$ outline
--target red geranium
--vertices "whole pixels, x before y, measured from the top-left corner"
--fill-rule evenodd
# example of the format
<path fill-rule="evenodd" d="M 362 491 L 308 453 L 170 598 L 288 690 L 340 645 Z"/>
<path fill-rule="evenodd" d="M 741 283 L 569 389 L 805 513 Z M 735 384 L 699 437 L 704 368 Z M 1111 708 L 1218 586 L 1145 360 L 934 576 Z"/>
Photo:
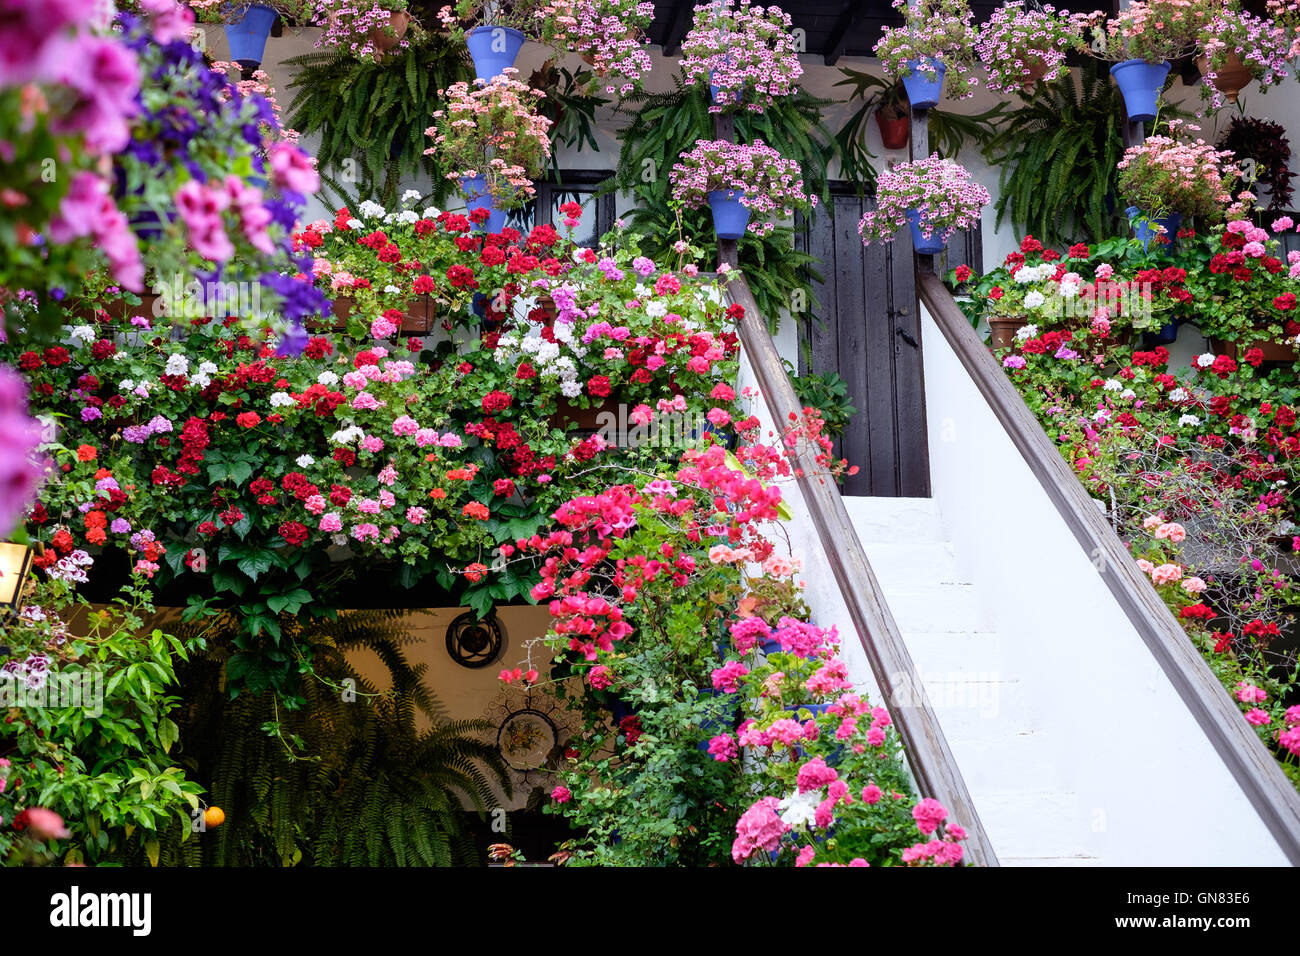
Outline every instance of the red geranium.
<path fill-rule="evenodd" d="M 592 396 L 599 397 L 606 397 L 610 395 L 611 389 L 611 384 L 608 376 L 596 375 L 587 381 L 587 390 Z"/>

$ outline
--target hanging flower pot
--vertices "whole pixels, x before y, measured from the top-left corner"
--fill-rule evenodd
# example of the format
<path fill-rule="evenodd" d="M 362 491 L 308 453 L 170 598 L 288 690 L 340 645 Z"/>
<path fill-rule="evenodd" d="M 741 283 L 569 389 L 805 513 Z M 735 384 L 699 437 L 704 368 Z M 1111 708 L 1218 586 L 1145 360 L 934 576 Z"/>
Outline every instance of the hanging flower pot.
<path fill-rule="evenodd" d="M 885 148 L 893 150 L 906 148 L 910 138 L 910 116 L 905 114 L 897 117 L 887 117 L 884 110 L 877 110 L 874 115 L 881 134 L 882 142 Z"/>
<path fill-rule="evenodd" d="M 262 62 L 266 43 L 277 15 L 275 10 L 266 5 L 254 3 L 249 5 L 240 21 L 226 24 L 224 28 L 230 51 L 230 58 L 246 71 L 251 71 L 258 68 Z"/>
<path fill-rule="evenodd" d="M 387 53 L 398 45 L 408 30 L 411 23 L 411 16 L 408 11 L 391 11 L 389 25 L 392 30 L 391 34 L 381 27 L 370 30 L 368 34 L 368 41 L 381 53 Z"/>
<path fill-rule="evenodd" d="M 928 109 L 937 105 L 941 98 L 946 70 L 944 63 L 936 58 L 926 58 L 922 60 L 907 60 L 910 71 L 903 81 L 910 103 L 914 109 Z M 933 80 L 920 70 L 924 66 L 932 67 L 935 72 Z"/>
<path fill-rule="evenodd" d="M 486 180 L 482 175 L 473 177 L 463 177 L 460 181 L 460 188 L 466 200 L 466 209 L 471 212 L 478 209 L 485 209 L 490 213 L 484 227 L 488 233 L 498 233 L 504 228 L 507 217 L 507 210 L 497 209 L 493 203 L 492 197 L 486 186 Z"/>
<path fill-rule="evenodd" d="M 750 209 L 740 201 L 745 192 L 738 190 L 710 190 L 708 194 L 708 201 L 712 211 L 717 238 L 724 239 L 738 240 L 744 235 L 750 216 Z"/>
<path fill-rule="evenodd" d="M 914 209 L 909 209 L 906 214 L 910 229 L 914 251 L 919 254 L 926 255 L 938 254 L 944 252 L 945 244 L 941 229 L 936 229 L 934 233 L 928 238 L 923 235 L 920 226 L 920 212 Z"/>
<path fill-rule="evenodd" d="M 1226 54 L 1224 65 L 1214 71 L 1213 85 L 1233 104 L 1237 103 L 1239 91 L 1252 81 L 1253 75 L 1244 65 L 1235 51 L 1229 50 Z M 1203 77 L 1212 71 L 1207 57 L 1203 55 L 1195 60 Z"/>
<path fill-rule="evenodd" d="M 477 78 L 488 81 L 514 65 L 525 39 L 524 35 L 517 30 L 506 27 L 483 25 L 470 31 L 466 40 L 474 65 Z"/>
<path fill-rule="evenodd" d="M 1110 71 L 1121 91 L 1129 119 L 1135 121 L 1149 122 L 1156 118 L 1159 98 L 1171 65 L 1168 61 L 1153 64 L 1141 59 L 1132 59 L 1115 64 Z"/>
<path fill-rule="evenodd" d="M 1027 93 L 1040 81 L 1050 68 L 1048 63 L 1036 56 L 1025 57 L 1025 67 L 1028 72 L 1023 75 L 1020 82 L 1023 90 Z"/>
<path fill-rule="evenodd" d="M 1176 237 L 1182 221 L 1182 213 L 1174 212 L 1169 214 L 1164 217 L 1152 220 L 1147 220 L 1136 206 L 1131 206 L 1126 209 L 1126 213 L 1132 225 L 1135 237 L 1142 242 L 1144 251 L 1148 250 L 1150 242 L 1160 234 L 1167 239 L 1171 250 L 1176 241 Z M 1161 234 L 1153 227 L 1153 223 L 1163 227 L 1165 233 Z"/>

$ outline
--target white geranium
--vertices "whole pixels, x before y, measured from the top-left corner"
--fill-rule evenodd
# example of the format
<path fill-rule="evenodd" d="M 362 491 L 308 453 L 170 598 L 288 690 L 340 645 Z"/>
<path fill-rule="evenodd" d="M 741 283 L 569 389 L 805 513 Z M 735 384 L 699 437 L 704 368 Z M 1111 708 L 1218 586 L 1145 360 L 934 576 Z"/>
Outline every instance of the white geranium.
<path fill-rule="evenodd" d="M 78 325 L 70 329 L 68 333 L 71 338 L 86 344 L 93 342 L 96 337 L 94 328 L 90 325 Z"/>
<path fill-rule="evenodd" d="M 387 294 L 393 295 L 398 294 L 402 291 L 400 288 L 391 284 L 385 286 L 383 291 Z"/>
<path fill-rule="evenodd" d="M 123 379 L 118 384 L 119 392 L 126 393 L 133 391 L 136 385 L 135 381 L 132 379 Z"/>
<path fill-rule="evenodd" d="M 314 457 L 308 454 L 301 455 L 295 460 L 298 467 L 303 468 L 309 467 L 316 462 L 315 461 Z"/>
<path fill-rule="evenodd" d="M 355 425 L 346 428 L 338 430 L 330 436 L 330 441 L 335 444 L 347 444 L 360 439 L 365 436 L 365 430 Z"/>
<path fill-rule="evenodd" d="M 422 194 L 418 191 L 413 189 L 409 189 L 404 191 L 401 198 L 402 204 L 412 203 L 420 199 Z"/>
<path fill-rule="evenodd" d="M 1016 339 L 1020 341 L 1025 341 L 1038 335 L 1038 326 L 1035 324 L 1029 324 L 1019 328 L 1016 333 Z"/>
<path fill-rule="evenodd" d="M 405 210 L 395 215 L 395 221 L 399 223 L 408 225 L 413 224 L 420 218 L 413 210 Z"/>
<path fill-rule="evenodd" d="M 356 231 L 365 228 L 365 224 L 360 220 L 355 218 L 351 218 L 347 222 L 348 227 L 352 230 Z"/>
<path fill-rule="evenodd" d="M 1174 389 L 1169 392 L 1169 399 L 1174 402 L 1181 402 L 1186 401 L 1189 397 L 1189 393 L 1184 389 L 1180 387 Z"/>
<path fill-rule="evenodd" d="M 179 354 L 173 354 L 168 357 L 164 370 L 165 374 L 173 376 L 188 374 L 189 369 L 189 360 L 185 355 Z"/>
<path fill-rule="evenodd" d="M 270 396 L 269 402 L 272 407 L 289 407 L 295 405 L 295 400 L 287 392 L 281 391 L 276 391 Z"/>
<path fill-rule="evenodd" d="M 1189 427 L 1195 427 L 1201 425 L 1201 420 L 1198 416 L 1190 414 L 1184 414 L 1179 418 L 1178 423 L 1180 426 Z"/>
<path fill-rule="evenodd" d="M 1103 389 L 1106 391 L 1121 391 L 1124 387 L 1123 383 L 1117 379 L 1112 378 L 1106 380 L 1103 385 Z"/>
<path fill-rule="evenodd" d="M 801 793 L 797 792 L 785 798 L 778 803 L 778 814 L 783 823 L 790 827 L 811 826 L 815 825 L 817 807 L 825 798 L 823 790 L 815 790 Z"/>
<path fill-rule="evenodd" d="M 424 209 L 421 214 L 424 219 L 433 219 L 441 215 L 441 210 L 431 206 Z"/>
<path fill-rule="evenodd" d="M 364 200 L 359 205 L 359 213 L 363 216 L 369 218 L 382 217 L 387 213 L 383 206 L 370 200 Z"/>
<path fill-rule="evenodd" d="M 1125 388 L 1120 394 L 1120 399 L 1131 401 L 1136 397 L 1136 392 L 1130 388 Z"/>
<path fill-rule="evenodd" d="M 1193 364 L 1200 368 L 1207 368 L 1213 365 L 1216 357 L 1213 353 L 1204 353 L 1199 355 L 1193 360 Z"/>
<path fill-rule="evenodd" d="M 649 303 L 645 308 L 646 315 L 652 318 L 662 318 L 667 314 L 668 310 L 667 305 L 660 300 L 656 300 Z"/>
<path fill-rule="evenodd" d="M 576 380 L 570 379 L 562 380 L 561 387 L 561 391 L 564 396 L 570 398 L 576 398 L 582 394 L 582 384 Z"/>
<path fill-rule="evenodd" d="M 1034 290 L 1025 295 L 1024 302 L 1025 308 L 1037 308 L 1044 304 L 1045 298 L 1043 294 L 1036 290 Z"/>

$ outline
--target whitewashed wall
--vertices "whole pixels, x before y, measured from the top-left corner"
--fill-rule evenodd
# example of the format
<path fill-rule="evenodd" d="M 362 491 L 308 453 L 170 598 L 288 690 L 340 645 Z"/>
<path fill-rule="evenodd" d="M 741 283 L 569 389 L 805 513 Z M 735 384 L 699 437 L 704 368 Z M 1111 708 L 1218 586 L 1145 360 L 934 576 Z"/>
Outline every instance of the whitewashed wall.
<path fill-rule="evenodd" d="M 1074 797 L 1070 849 L 1105 865 L 1286 865 L 1283 854 L 1112 595 L 1089 555 L 1082 549 L 926 311 L 922 309 L 931 482 L 950 539 L 994 616 L 1003 673 L 1017 673 L 1034 728 L 1062 759 L 1043 762 L 1040 781 Z M 1064 811 L 1038 814 L 1025 807 L 1023 840 Z M 1008 768 L 981 766 L 977 772 L 1005 785 Z M 1041 837 L 1060 839 L 1059 827 Z"/>

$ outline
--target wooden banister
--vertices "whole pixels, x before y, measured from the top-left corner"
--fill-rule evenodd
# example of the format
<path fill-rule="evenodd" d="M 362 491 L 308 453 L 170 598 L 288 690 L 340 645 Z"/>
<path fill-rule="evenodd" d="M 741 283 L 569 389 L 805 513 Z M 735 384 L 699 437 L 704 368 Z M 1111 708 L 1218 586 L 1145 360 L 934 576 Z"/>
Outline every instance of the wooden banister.
<path fill-rule="evenodd" d="M 905 748 L 907 761 L 921 795 L 939 800 L 949 811 L 951 820 L 967 829 L 966 860 L 974 865 L 995 866 L 999 863 L 910 657 L 835 483 L 817 463 L 807 442 L 799 442 L 796 465 L 803 470 L 798 481 L 829 566 L 843 598 L 858 637 Z M 778 429 L 802 410 L 764 319 L 743 276 L 730 280 L 728 287 L 731 300 L 744 308 L 744 317 L 738 322 L 740 339 L 770 413 Z"/>
<path fill-rule="evenodd" d="M 1094 560 L 1100 556 L 1106 585 L 1292 865 L 1300 864 L 1300 794 L 1281 770 L 1151 584 L 1032 413 L 937 275 L 918 269 L 918 296 L 985 400 L 1078 541 Z"/>

